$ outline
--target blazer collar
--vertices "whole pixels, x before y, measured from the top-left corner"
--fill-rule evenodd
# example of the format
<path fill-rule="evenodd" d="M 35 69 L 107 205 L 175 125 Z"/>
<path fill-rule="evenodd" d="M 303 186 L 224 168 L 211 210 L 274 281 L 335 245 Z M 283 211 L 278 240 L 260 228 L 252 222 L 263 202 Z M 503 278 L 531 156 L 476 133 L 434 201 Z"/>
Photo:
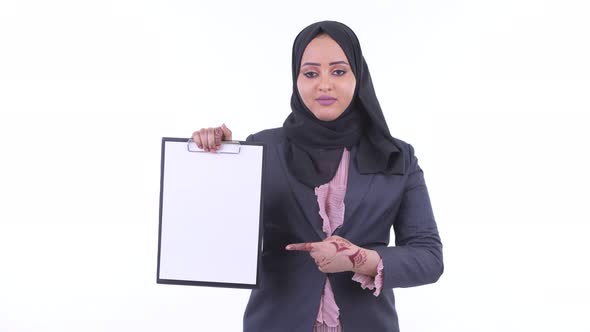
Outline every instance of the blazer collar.
<path fill-rule="evenodd" d="M 375 174 L 361 174 L 358 169 L 355 156 L 357 151 L 356 146 L 351 149 L 346 193 L 344 199 L 345 211 L 343 225 L 332 233 L 335 235 L 345 234 L 351 227 L 359 223 L 351 221 L 351 218 L 359 207 L 367 194 L 374 178 Z"/>
<path fill-rule="evenodd" d="M 281 162 L 285 174 L 289 184 L 301 211 L 302 211 L 310 225 L 322 240 L 326 238 L 326 236 L 322 229 L 322 221 L 319 212 L 319 207 L 314 189 L 305 185 L 298 180 L 289 172 L 285 155 L 285 142 L 276 145 L 278 151 L 279 159 Z"/>

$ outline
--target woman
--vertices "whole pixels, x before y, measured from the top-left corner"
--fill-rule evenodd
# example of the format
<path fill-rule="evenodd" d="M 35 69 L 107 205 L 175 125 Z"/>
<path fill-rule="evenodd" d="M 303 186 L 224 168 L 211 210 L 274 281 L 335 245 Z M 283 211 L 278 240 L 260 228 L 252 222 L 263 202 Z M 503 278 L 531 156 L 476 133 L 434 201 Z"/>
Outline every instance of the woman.
<path fill-rule="evenodd" d="M 369 71 L 356 36 L 350 28 L 338 22 L 326 21 L 312 24 L 301 31 L 294 42 L 292 63 L 293 77 L 292 111 L 281 128 L 269 129 L 250 136 L 246 139 L 266 144 L 264 196 L 264 248 L 262 256 L 260 289 L 253 290 L 244 315 L 244 331 L 399 331 L 392 288 L 417 286 L 437 281 L 443 271 L 442 248 L 422 172 L 410 145 L 391 136 L 373 88 Z M 222 140 L 231 140 L 231 131 L 223 124 L 220 128 L 201 129 L 193 134 L 193 140 L 204 149 L 215 152 Z M 395 230 L 395 246 L 388 246 L 391 226 Z"/>

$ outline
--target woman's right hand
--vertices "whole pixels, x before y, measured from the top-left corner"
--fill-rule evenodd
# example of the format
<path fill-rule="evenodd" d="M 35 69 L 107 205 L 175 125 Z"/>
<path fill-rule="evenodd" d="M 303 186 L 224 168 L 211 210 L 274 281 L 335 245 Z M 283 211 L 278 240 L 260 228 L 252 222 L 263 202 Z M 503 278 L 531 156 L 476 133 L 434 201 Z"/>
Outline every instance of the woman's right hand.
<path fill-rule="evenodd" d="M 192 139 L 196 144 L 199 148 L 209 152 L 213 152 L 217 151 L 220 147 L 222 141 L 227 141 L 232 140 L 232 131 L 223 124 L 219 127 L 211 128 L 203 128 L 194 132 L 192 135 Z"/>

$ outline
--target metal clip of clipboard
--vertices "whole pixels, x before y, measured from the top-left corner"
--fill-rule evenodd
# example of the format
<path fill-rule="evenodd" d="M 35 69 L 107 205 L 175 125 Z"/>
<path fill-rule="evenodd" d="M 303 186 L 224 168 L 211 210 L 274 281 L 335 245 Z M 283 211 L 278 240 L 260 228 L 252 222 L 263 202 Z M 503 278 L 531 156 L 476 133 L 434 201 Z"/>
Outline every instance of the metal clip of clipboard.
<path fill-rule="evenodd" d="M 241 146 L 239 141 L 223 141 L 221 145 L 219 150 L 216 151 L 216 153 L 240 154 L 240 148 Z M 196 144 L 192 139 L 188 139 L 187 146 L 187 150 L 190 152 L 205 152 L 205 150 L 199 148 Z"/>

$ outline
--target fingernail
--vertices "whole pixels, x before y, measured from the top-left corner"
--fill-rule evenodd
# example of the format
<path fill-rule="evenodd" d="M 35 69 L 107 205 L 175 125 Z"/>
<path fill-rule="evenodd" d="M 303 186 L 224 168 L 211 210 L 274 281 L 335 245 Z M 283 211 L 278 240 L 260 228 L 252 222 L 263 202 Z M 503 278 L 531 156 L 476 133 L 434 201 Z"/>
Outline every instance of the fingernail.
<path fill-rule="evenodd" d="M 288 244 L 286 247 L 286 250 L 290 250 L 291 248 L 290 244 L 289 246 Z"/>

